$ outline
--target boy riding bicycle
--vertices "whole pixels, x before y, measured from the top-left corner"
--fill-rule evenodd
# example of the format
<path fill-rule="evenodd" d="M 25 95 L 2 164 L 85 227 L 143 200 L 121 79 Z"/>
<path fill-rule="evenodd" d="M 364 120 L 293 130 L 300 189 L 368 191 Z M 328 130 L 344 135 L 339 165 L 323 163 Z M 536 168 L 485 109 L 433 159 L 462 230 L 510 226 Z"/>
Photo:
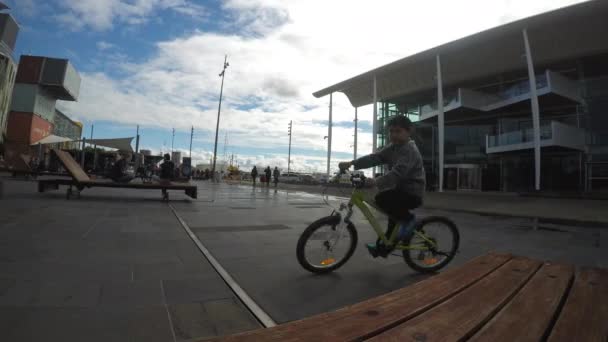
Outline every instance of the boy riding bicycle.
<path fill-rule="evenodd" d="M 375 205 L 389 216 L 386 237 L 391 236 L 397 222 L 400 222 L 399 238 L 404 239 L 410 234 L 415 222 L 415 216 L 409 212 L 422 204 L 425 187 L 425 172 L 422 157 L 415 143 L 410 137 L 412 130 L 412 123 L 406 116 L 396 116 L 389 120 L 387 127 L 389 132 L 390 144 L 371 154 L 352 161 L 339 163 L 339 168 L 344 171 L 354 165 L 355 170 L 368 168 L 380 165 L 387 165 L 389 170 L 386 174 L 375 179 L 370 178 L 366 181 L 366 185 L 373 187 L 376 193 L 374 197 Z M 379 240 L 376 244 L 368 244 L 367 248 L 371 255 L 375 257 L 379 255 L 386 257 L 389 251 Z"/>

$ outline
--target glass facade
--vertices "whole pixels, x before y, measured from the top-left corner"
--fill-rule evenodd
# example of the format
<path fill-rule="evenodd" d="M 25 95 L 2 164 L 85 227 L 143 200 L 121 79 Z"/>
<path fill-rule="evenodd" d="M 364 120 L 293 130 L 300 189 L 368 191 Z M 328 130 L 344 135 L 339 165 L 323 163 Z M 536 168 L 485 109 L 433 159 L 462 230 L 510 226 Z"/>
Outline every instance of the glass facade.
<path fill-rule="evenodd" d="M 54 125 L 53 134 L 59 136 L 69 138 L 75 140 L 80 140 L 82 133 L 82 124 L 73 121 L 60 111 L 56 110 L 53 122 Z M 79 144 L 75 143 L 66 143 L 64 148 L 77 148 Z"/>
<path fill-rule="evenodd" d="M 503 153 L 488 153 L 489 148 L 501 146 L 513 146 L 533 142 L 534 134 L 529 96 L 530 86 L 523 70 L 506 75 L 499 75 L 474 83 L 468 82 L 465 88 L 489 95 L 505 104 L 487 111 L 466 108 L 460 101 L 458 88 L 444 89 L 445 127 L 444 158 L 444 189 L 463 190 L 513 191 L 528 191 L 534 188 L 534 153 L 532 148 L 514 148 Z M 539 94 L 540 110 L 540 139 L 554 141 L 573 137 L 557 137 L 551 122 L 557 122 L 563 127 L 580 132 L 581 141 L 585 144 L 584 148 L 569 148 L 558 145 L 543 147 L 541 151 L 541 189 L 551 191 L 584 191 L 587 187 L 586 165 L 590 162 L 608 162 L 608 54 L 579 60 L 563 61 L 558 64 L 539 67 L 536 82 L 537 89 L 547 89 Z M 436 115 L 437 107 L 436 90 L 429 93 L 391 99 L 378 104 L 378 146 L 382 148 L 388 141 L 384 124 L 394 115 L 407 115 L 415 124 L 416 128 L 413 136 L 423 156 L 430 188 L 438 188 L 438 131 Z M 563 96 L 548 88 L 554 80 L 552 76 L 573 85 L 577 98 Z M 602 183 L 596 183 L 593 190 L 602 188 Z"/>

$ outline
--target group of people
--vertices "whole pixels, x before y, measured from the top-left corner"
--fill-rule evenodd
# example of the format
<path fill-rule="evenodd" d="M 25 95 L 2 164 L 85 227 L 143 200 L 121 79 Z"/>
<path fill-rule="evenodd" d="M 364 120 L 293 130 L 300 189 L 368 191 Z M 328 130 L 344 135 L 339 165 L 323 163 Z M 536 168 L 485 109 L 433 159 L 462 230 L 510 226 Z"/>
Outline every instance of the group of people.
<path fill-rule="evenodd" d="M 272 178 L 274 181 L 275 186 L 277 186 L 279 180 L 280 174 L 279 168 L 275 166 L 274 170 L 271 169 L 268 165 L 267 168 L 263 170 L 264 174 L 260 177 L 262 182 L 269 186 Z M 253 186 L 255 186 L 258 175 L 258 171 L 256 166 L 254 166 L 251 172 L 251 177 L 253 182 Z M 262 178 L 263 175 L 264 178 Z"/>

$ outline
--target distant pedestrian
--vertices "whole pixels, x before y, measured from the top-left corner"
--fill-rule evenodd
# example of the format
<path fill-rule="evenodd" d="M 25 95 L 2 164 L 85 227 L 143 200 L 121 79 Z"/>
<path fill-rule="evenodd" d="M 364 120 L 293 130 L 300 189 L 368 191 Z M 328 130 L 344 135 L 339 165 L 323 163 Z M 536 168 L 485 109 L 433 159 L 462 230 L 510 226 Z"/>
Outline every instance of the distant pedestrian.
<path fill-rule="evenodd" d="M 274 170 L 273 171 L 273 175 L 275 187 L 277 187 L 279 181 L 280 173 L 279 168 L 275 166 Z"/>
<path fill-rule="evenodd" d="M 251 172 L 252 182 L 253 180 L 253 185 L 255 188 L 256 182 L 256 181 L 258 174 L 257 168 L 258 167 L 254 166 Z"/>
<path fill-rule="evenodd" d="M 266 166 L 268 167 L 264 170 L 265 174 L 265 182 L 266 182 L 268 187 L 269 187 L 272 175 L 272 172 L 270 166 Z"/>

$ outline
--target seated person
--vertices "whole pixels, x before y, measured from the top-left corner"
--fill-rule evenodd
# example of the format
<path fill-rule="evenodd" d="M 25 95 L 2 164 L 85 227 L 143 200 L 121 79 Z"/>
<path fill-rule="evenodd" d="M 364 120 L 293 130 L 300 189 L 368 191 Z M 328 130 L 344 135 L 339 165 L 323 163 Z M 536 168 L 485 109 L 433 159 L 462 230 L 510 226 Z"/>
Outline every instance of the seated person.
<path fill-rule="evenodd" d="M 374 187 L 376 193 L 374 201 L 369 204 L 374 204 L 389 216 L 389 220 L 386 235 L 389 239 L 398 221 L 400 224 L 399 239 L 404 240 L 411 234 L 415 221 L 414 215 L 409 210 L 419 207 L 422 203 L 425 187 L 425 174 L 422 157 L 415 143 L 410 137 L 412 126 L 411 120 L 404 116 L 394 116 L 387 124 L 390 140 L 390 144 L 374 153 L 349 162 L 343 162 L 338 165 L 342 171 L 354 166 L 358 170 L 380 165 L 387 165 L 389 171 L 383 176 L 373 179 L 368 179 L 367 184 Z M 377 244 L 367 244 L 368 249 L 371 255 L 375 257 L 379 255 L 385 256 L 389 250 L 378 241 Z"/>
<path fill-rule="evenodd" d="M 171 161 L 171 157 L 168 153 L 164 155 L 164 159 L 160 167 L 160 180 L 167 181 L 171 181 L 174 177 L 175 164 Z"/>
<path fill-rule="evenodd" d="M 117 158 L 118 158 L 110 170 L 109 178 L 115 182 L 122 183 L 127 183 L 131 181 L 134 177 L 126 172 L 128 164 L 128 159 L 130 159 L 130 155 L 131 154 L 127 153 L 123 156 L 118 155 Z"/>

